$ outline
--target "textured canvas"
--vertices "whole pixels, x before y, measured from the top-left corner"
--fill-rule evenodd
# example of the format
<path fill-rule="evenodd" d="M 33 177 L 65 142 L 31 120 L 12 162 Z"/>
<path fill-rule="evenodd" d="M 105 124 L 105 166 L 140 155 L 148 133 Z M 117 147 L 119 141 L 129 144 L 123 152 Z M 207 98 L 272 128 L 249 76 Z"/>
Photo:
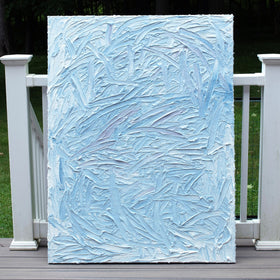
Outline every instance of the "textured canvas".
<path fill-rule="evenodd" d="M 49 71 L 48 76 L 48 160 L 49 214 L 48 251 L 50 263 L 157 262 L 235 262 L 234 173 L 233 62 L 232 16 L 227 15 L 211 16 L 124 16 L 50 17 L 48 24 L 49 41 L 48 46 Z"/>

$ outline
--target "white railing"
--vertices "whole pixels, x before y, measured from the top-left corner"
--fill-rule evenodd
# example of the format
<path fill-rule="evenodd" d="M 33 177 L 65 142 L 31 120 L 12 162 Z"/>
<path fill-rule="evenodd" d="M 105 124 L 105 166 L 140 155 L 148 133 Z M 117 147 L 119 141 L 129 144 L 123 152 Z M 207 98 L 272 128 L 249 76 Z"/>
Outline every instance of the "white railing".
<path fill-rule="evenodd" d="M 234 74 L 234 86 L 243 86 L 243 92 L 241 162 L 240 219 L 236 221 L 237 238 L 238 242 L 256 240 L 256 249 L 261 250 L 269 250 L 280 249 L 280 115 L 280 54 L 258 55 L 262 65 L 262 73 L 250 74 Z M 14 238 L 9 249 L 16 250 L 33 250 L 37 248 L 37 239 L 47 238 L 47 183 L 46 179 L 47 129 L 47 75 L 28 74 L 28 64 L 32 57 L 31 55 L 10 55 L 1 57 L 1 61 L 5 65 L 7 102 L 11 186 L 12 197 Z M 258 86 L 262 87 L 261 108 L 260 159 L 259 182 L 259 210 L 258 219 L 252 220 L 247 219 L 248 158 L 250 86 Z M 43 104 L 43 134 L 29 100 L 29 87 L 41 87 Z"/>
<path fill-rule="evenodd" d="M 46 208 L 44 204 L 46 197 L 46 189 L 44 177 L 44 172 L 45 168 L 44 164 L 43 141 L 43 135 L 39 124 L 36 117 L 35 113 L 31 104 L 30 105 L 30 112 L 31 136 L 32 158 L 32 187 L 33 215 L 34 219 L 38 220 L 45 219 L 45 221 L 47 216 L 46 213 Z"/>
<path fill-rule="evenodd" d="M 35 113 L 30 102 L 30 113 L 31 135 L 32 161 L 32 168 L 31 166 L 32 174 L 32 203 L 33 215 L 34 235 L 34 239 L 39 239 L 46 236 L 47 230 L 47 170 L 47 164 L 44 147 L 48 147 L 44 143 L 44 139 L 46 139 L 43 135 L 40 125 L 38 121 Z M 42 94 L 46 99 L 47 87 L 42 87 Z"/>

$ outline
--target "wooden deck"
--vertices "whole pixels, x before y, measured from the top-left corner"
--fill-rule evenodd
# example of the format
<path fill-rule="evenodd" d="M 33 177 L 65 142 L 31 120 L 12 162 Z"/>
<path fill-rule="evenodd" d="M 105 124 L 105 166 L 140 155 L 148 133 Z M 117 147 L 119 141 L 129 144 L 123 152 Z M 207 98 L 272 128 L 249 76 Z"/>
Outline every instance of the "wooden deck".
<path fill-rule="evenodd" d="M 131 279 L 135 280 L 140 279 L 211 279 L 280 279 L 280 251 L 255 251 L 254 247 L 237 247 L 237 264 L 125 264 L 101 264 L 71 265 L 48 265 L 47 260 L 47 247 L 40 247 L 38 251 L 9 251 L 10 239 L 0 239 L 0 279 L 112 279 Z"/>

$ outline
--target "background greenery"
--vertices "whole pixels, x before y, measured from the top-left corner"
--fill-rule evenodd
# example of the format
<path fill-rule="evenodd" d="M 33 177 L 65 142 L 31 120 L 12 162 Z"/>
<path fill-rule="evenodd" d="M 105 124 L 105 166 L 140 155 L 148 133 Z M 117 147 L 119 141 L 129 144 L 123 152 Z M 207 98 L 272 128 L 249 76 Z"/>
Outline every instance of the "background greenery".
<path fill-rule="evenodd" d="M 280 37 L 280 0 L 143 0 L 139 1 L 131 0 L 27 0 L 0 0 L 0 55 L 4 52 L 23 52 L 41 54 L 46 54 L 47 48 L 47 16 L 52 15 L 98 15 L 102 14 L 107 15 L 120 14 L 118 15 L 145 14 L 212 14 L 227 13 L 234 14 L 234 20 L 235 24 L 234 28 L 235 38 L 237 42 L 245 39 L 254 40 L 266 39 L 272 36 Z"/>
<path fill-rule="evenodd" d="M 209 0 L 201 1 L 197 0 L 189 1 L 154 1 L 142 0 L 140 4 L 134 1 L 114 0 L 93 1 L 83 0 L 78 1 L 55 0 L 42 1 L 32 0 L 6 1 L 0 0 L 0 8 L 4 7 L 4 14 L 9 48 L 3 49 L 5 53 L 33 53 L 34 56 L 30 64 L 30 73 L 43 74 L 47 73 L 47 15 L 100 14 L 152 14 L 156 13 L 169 14 L 189 14 L 217 12 L 222 13 L 233 13 L 235 18 L 234 73 L 252 73 L 261 71 L 261 64 L 257 58 L 257 54 L 264 53 L 280 53 L 280 40 L 278 26 L 278 13 L 280 1 L 246 0 L 235 1 Z M 4 68 L 1 64 L 0 69 L 0 237 L 12 237 L 12 218 L 10 188 L 7 125 L 4 78 Z M 260 119 L 260 87 L 251 87 L 250 120 L 249 161 L 248 188 L 248 216 L 257 217 L 258 189 L 259 143 Z M 242 103 L 242 89 L 235 86 L 235 123 L 236 175 L 236 216 L 239 217 L 241 137 Z M 39 89 L 31 89 L 31 100 L 39 120 L 42 124 L 41 94 Z M 163 2 L 161 7 L 158 3 Z"/>

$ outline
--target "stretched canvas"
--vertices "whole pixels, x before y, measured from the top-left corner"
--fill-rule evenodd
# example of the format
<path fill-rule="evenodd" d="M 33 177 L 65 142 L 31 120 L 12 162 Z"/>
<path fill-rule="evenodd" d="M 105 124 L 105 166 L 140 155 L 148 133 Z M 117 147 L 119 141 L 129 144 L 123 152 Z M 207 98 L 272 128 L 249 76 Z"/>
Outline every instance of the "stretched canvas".
<path fill-rule="evenodd" d="M 48 26 L 48 181 L 49 194 L 48 215 L 49 228 L 48 237 L 48 255 L 50 263 L 161 262 L 235 262 L 234 168 L 233 64 L 233 20 L 231 15 L 197 15 L 193 16 L 101 16 L 49 17 Z"/>

